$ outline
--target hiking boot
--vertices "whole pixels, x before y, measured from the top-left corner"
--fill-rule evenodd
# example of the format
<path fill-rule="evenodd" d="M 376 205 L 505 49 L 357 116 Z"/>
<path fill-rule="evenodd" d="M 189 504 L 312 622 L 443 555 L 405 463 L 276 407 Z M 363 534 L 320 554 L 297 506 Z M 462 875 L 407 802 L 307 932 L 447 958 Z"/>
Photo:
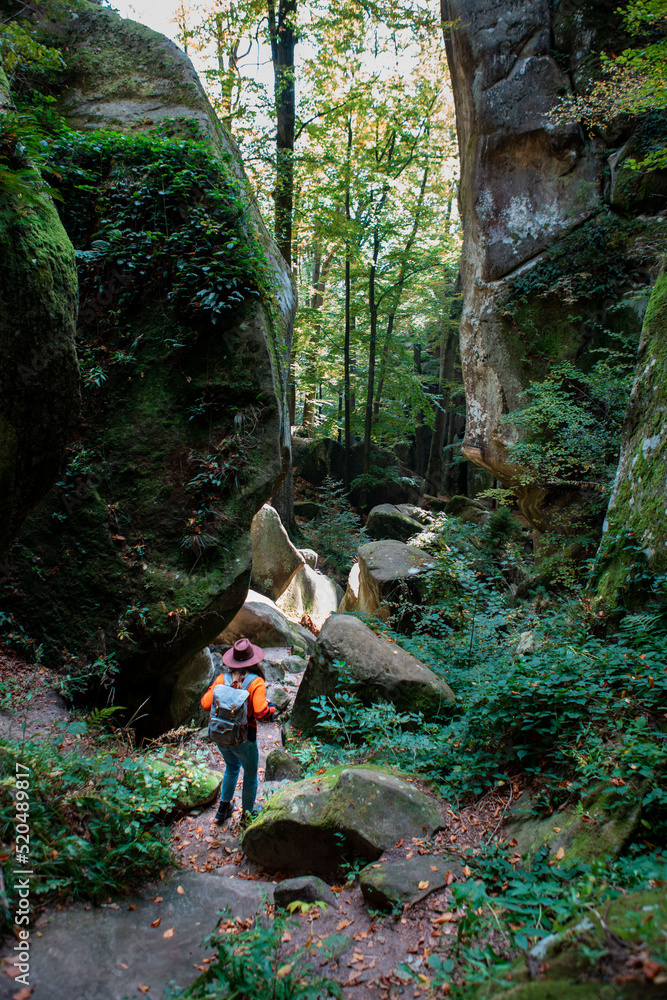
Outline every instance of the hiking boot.
<path fill-rule="evenodd" d="M 221 824 L 232 817 L 233 811 L 232 802 L 226 802 L 220 801 L 217 811 L 214 818 L 214 823 Z"/>

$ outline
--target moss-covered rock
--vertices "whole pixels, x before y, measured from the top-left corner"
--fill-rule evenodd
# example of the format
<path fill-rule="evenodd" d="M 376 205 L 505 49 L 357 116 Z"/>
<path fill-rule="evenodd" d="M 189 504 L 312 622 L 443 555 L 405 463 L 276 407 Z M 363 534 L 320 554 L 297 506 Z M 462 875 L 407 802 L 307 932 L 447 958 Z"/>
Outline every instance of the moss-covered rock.
<path fill-rule="evenodd" d="M 414 518 L 402 512 L 396 505 L 384 503 L 371 508 L 365 528 L 368 535 L 374 540 L 389 539 L 406 542 L 414 535 L 422 531 L 423 525 Z"/>
<path fill-rule="evenodd" d="M 295 302 L 289 272 L 262 225 L 234 145 L 217 122 L 187 57 L 164 37 L 92 4 L 56 33 L 69 65 L 58 107 L 80 129 L 111 126 L 115 132 L 61 134 L 52 150 L 61 173 L 62 217 L 78 251 L 82 305 L 77 336 L 84 384 L 83 422 L 71 447 L 67 473 L 30 515 L 11 555 L 14 573 L 6 600 L 17 621 L 43 650 L 45 661 L 69 673 L 70 690 L 86 686 L 90 675 L 115 685 L 119 702 L 134 708 L 146 700 L 147 727 L 170 727 L 171 694 L 180 670 L 231 621 L 246 596 L 251 566 L 250 523 L 282 473 L 289 456 L 289 430 L 284 419 L 284 349 L 289 346 Z M 179 118 L 155 132 L 155 122 Z"/>
<path fill-rule="evenodd" d="M 331 768 L 319 776 L 286 786 L 272 797 L 258 819 L 247 828 L 242 841 L 243 850 L 249 858 L 270 870 L 313 872 L 324 877 L 333 873 L 347 856 L 359 855 L 373 862 L 386 849 L 402 838 L 429 836 L 442 824 L 435 801 L 416 788 L 404 776 L 379 768 L 365 766 Z"/>
<path fill-rule="evenodd" d="M 667 934 L 667 906 L 663 890 L 629 893 L 616 900 L 602 913 L 590 906 L 584 917 L 575 921 L 562 932 L 544 939 L 512 967 L 510 984 L 507 979 L 495 989 L 489 982 L 472 995 L 477 1000 L 576 1000 L 665 1000 L 667 989 L 664 971 L 666 958 L 665 941 Z"/>
<path fill-rule="evenodd" d="M 80 408 L 79 377 L 74 341 L 78 294 L 74 249 L 37 172 L 25 175 L 30 165 L 17 150 L 17 141 L 8 138 L 2 150 L 8 167 L 2 173 L 0 224 L 0 449 L 0 561 L 29 510 L 49 490 L 63 466 L 66 446 Z M 11 102 L 6 77 L 0 66 L 0 122 Z M 0 576 L 12 572 L 10 561 Z"/>
<path fill-rule="evenodd" d="M 596 558 L 597 593 L 605 603 L 611 605 L 624 604 L 631 608 L 644 606 L 649 575 L 667 572 L 667 373 L 667 273 L 658 277 L 652 292 L 644 320 L 636 375 L 624 426 L 620 460 L 605 522 L 603 538 Z"/>
<path fill-rule="evenodd" d="M 418 902 L 430 894 L 450 884 L 453 876 L 455 880 L 463 878 L 463 866 L 459 860 L 450 856 L 423 854 L 409 859 L 397 860 L 385 860 L 367 867 L 360 874 L 359 883 L 364 898 L 369 905 L 376 908 L 393 908 Z"/>
<path fill-rule="evenodd" d="M 640 821 L 642 795 L 633 790 L 633 794 L 621 795 L 619 790 L 611 786 L 600 786 L 583 799 L 578 807 L 571 807 L 545 817 L 533 815 L 531 798 L 526 798 L 513 812 L 505 828 L 506 837 L 517 841 L 517 852 L 529 859 L 546 844 L 551 854 L 564 864 L 573 864 L 578 861 L 589 863 L 593 861 L 618 856 L 631 839 Z"/>
<path fill-rule="evenodd" d="M 190 761 L 173 762 L 159 758 L 144 761 L 142 772 L 142 780 L 146 782 L 154 781 L 174 795 L 171 804 L 172 809 L 185 810 L 203 807 L 216 799 L 222 783 L 222 774 L 210 768 L 197 765 Z"/>

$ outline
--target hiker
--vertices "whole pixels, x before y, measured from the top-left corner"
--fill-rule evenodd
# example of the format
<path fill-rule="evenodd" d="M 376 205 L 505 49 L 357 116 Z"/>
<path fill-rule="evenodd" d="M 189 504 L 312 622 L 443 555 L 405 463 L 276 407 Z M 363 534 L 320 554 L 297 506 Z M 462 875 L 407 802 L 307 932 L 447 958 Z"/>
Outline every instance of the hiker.
<path fill-rule="evenodd" d="M 267 721 L 274 718 L 277 708 L 266 699 L 265 675 L 261 663 L 265 652 L 246 638 L 241 638 L 221 657 L 228 672 L 220 674 L 201 699 L 202 708 L 211 712 L 209 734 L 218 747 L 225 761 L 225 768 L 220 801 L 214 820 L 215 824 L 222 824 L 233 815 L 233 796 L 241 767 L 243 771 L 242 806 L 242 824 L 246 824 L 255 814 L 254 808 L 258 779 L 257 720 Z"/>

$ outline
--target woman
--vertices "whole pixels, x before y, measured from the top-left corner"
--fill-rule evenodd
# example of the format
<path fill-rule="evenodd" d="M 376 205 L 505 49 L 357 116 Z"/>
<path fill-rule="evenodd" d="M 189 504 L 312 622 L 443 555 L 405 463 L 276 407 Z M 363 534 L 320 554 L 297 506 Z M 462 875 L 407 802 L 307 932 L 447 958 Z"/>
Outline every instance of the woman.
<path fill-rule="evenodd" d="M 241 766 L 243 770 L 242 809 L 242 824 L 254 816 L 254 805 L 257 791 L 258 775 L 257 720 L 267 721 L 273 719 L 277 708 L 271 703 L 267 702 L 264 672 L 260 664 L 264 657 L 264 651 L 246 638 L 241 638 L 221 657 L 229 673 L 219 674 L 201 699 L 201 705 L 205 710 L 210 711 L 213 699 L 213 691 L 216 685 L 227 684 L 230 674 L 234 688 L 239 688 L 248 674 L 256 674 L 255 678 L 248 687 L 249 696 L 247 701 L 248 727 L 247 740 L 234 748 L 218 746 L 225 762 L 225 768 L 220 801 L 214 820 L 218 824 L 223 823 L 232 816 L 233 808 L 232 802 Z"/>

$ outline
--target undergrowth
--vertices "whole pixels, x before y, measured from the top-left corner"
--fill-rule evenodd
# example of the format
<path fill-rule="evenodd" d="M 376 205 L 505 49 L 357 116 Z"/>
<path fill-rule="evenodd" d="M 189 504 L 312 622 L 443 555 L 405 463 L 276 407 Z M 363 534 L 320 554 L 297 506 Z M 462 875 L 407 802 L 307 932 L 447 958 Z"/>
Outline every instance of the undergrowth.
<path fill-rule="evenodd" d="M 39 877 L 31 880 L 31 897 L 38 905 L 52 898 L 97 901 L 144 883 L 174 862 L 161 816 L 173 809 L 176 798 L 190 787 L 195 768 L 191 760 L 169 761 L 174 769 L 155 768 L 155 756 L 114 752 L 98 741 L 94 750 L 86 756 L 61 750 L 49 740 L 16 740 L 0 739 L 0 859 L 3 871 L 21 872 L 18 853 L 25 853 L 31 870 L 39 873 Z M 3 901 L 0 932 L 9 931 L 15 911 L 14 877 L 4 878 L 8 898 Z M 28 850 L 18 850 L 17 817 L 24 819 L 29 827 Z"/>

